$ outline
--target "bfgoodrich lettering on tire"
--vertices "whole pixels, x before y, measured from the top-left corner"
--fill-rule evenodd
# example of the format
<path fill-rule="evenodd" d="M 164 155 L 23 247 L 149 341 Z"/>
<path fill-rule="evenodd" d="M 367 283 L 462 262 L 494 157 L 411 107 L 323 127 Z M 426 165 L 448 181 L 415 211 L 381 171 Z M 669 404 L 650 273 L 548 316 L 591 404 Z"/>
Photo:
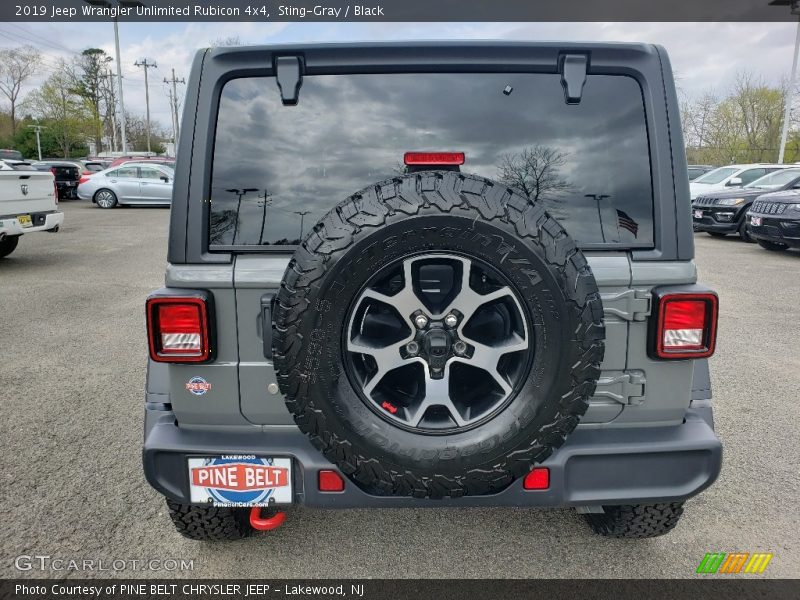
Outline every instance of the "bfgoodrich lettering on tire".
<path fill-rule="evenodd" d="M 274 359 L 279 383 L 297 424 L 318 448 L 359 486 L 372 494 L 435 497 L 489 494 L 503 489 L 559 447 L 577 424 L 595 388 L 603 353 L 602 304 L 588 262 L 562 227 L 540 207 L 512 189 L 489 180 L 453 172 L 424 172 L 398 177 L 370 186 L 341 203 L 316 225 L 295 254 L 285 273 L 275 315 Z"/>

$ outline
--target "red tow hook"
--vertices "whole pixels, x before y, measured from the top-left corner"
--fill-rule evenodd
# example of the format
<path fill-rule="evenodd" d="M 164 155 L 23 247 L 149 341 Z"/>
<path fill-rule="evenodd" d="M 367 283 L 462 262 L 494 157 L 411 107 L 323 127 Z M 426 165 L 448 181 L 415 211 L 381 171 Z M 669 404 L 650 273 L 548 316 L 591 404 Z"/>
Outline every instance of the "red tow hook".
<path fill-rule="evenodd" d="M 273 530 L 281 526 L 286 521 L 286 513 L 282 511 L 278 511 L 272 517 L 266 518 L 261 517 L 261 507 L 252 507 L 250 514 L 250 523 L 253 528 L 260 531 L 268 531 Z"/>

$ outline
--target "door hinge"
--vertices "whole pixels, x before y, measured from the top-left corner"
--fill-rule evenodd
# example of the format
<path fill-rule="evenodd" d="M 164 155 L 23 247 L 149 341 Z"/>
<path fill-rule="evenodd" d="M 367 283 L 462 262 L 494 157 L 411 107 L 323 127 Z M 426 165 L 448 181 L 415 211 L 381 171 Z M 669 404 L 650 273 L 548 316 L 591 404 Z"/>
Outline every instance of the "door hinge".
<path fill-rule="evenodd" d="M 630 321 L 644 321 L 650 313 L 651 307 L 651 293 L 646 290 L 627 290 L 617 293 L 609 293 L 601 294 L 604 312 L 607 316 L 612 315 Z"/>
<path fill-rule="evenodd" d="M 609 399 L 624 405 L 639 405 L 643 403 L 645 399 L 645 387 L 646 381 L 644 371 L 625 371 L 623 372 L 613 372 L 605 375 L 599 378 L 593 398 Z"/>

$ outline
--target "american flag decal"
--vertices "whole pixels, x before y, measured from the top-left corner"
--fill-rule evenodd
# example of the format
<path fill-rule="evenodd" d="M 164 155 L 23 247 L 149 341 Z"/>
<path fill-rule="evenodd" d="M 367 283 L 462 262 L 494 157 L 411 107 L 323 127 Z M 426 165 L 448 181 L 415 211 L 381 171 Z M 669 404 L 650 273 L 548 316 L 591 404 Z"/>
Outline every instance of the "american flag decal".
<path fill-rule="evenodd" d="M 634 220 L 626 213 L 620 210 L 616 210 L 618 219 L 619 226 L 629 231 L 636 237 L 638 233 L 638 223 Z"/>

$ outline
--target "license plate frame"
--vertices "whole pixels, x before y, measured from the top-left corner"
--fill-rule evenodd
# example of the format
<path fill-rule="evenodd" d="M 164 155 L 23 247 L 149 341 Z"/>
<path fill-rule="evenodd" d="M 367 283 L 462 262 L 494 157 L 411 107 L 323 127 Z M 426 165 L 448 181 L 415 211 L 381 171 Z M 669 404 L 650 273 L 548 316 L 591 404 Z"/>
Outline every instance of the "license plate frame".
<path fill-rule="evenodd" d="M 702 210 L 697 210 L 697 209 L 693 211 L 693 217 L 696 219 L 701 219 L 703 218 L 703 214 Z"/>
<path fill-rule="evenodd" d="M 754 217 L 751 217 L 750 223 L 752 226 L 759 227 L 762 225 L 762 217 L 756 216 L 752 216 Z"/>
<path fill-rule="evenodd" d="M 270 506 L 278 504 L 287 505 L 293 503 L 293 470 L 292 459 L 280 457 L 266 457 L 251 455 L 209 455 L 187 458 L 187 470 L 189 482 L 190 501 L 194 504 L 206 504 L 222 507 L 247 507 Z"/>
<path fill-rule="evenodd" d="M 21 228 L 28 228 L 33 226 L 33 223 L 31 215 L 27 214 L 25 215 L 18 215 L 17 220 Z"/>

